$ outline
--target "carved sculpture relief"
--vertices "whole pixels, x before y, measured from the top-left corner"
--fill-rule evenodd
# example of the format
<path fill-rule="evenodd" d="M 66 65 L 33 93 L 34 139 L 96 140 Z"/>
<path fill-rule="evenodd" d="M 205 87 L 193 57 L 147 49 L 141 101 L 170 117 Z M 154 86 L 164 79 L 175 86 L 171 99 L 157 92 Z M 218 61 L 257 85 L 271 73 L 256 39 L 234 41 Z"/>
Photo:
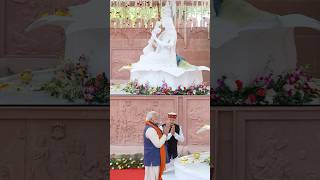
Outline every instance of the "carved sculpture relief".
<path fill-rule="evenodd" d="M 267 137 L 263 140 L 256 153 L 250 157 L 248 173 L 251 180 L 269 179 L 272 180 L 289 180 L 293 178 L 290 175 L 290 163 L 285 155 L 284 151 L 288 146 L 287 142 L 273 136 L 269 136 L 271 137 Z"/>
<path fill-rule="evenodd" d="M 111 121 L 110 125 L 111 133 L 111 144 L 118 145 L 125 145 L 123 144 L 131 145 L 135 145 L 143 143 L 143 131 L 146 114 L 149 111 L 154 110 L 160 113 L 160 118 L 164 121 L 168 112 L 177 110 L 174 104 L 174 99 L 164 100 L 150 99 L 140 99 L 130 98 L 128 99 L 115 99 L 111 100 L 111 106 L 112 108 L 110 113 L 111 115 Z"/>
<path fill-rule="evenodd" d="M 289 116 L 278 116 L 284 118 L 277 120 L 247 120 L 245 128 L 245 140 L 241 143 L 245 143 L 246 161 L 246 179 L 251 180 L 261 180 L 265 179 L 272 180 L 284 180 L 307 179 L 320 179 L 319 166 L 315 166 L 319 161 L 319 157 L 314 155 L 320 150 L 320 146 L 318 142 L 317 144 L 320 127 L 319 121 L 313 119 L 311 120 L 304 119 L 298 120 L 293 120 L 285 119 Z"/>
<path fill-rule="evenodd" d="M 0 180 L 10 180 L 10 176 L 11 177 L 10 175 L 11 171 L 10 173 L 10 169 L 7 164 L 8 163 L 2 162 L 0 160 Z"/>
<path fill-rule="evenodd" d="M 210 133 L 206 132 L 200 135 L 196 133 L 198 129 L 199 129 L 206 124 L 210 124 L 210 109 L 209 100 L 205 99 L 198 100 L 194 99 L 187 99 L 186 102 L 187 109 L 186 113 L 187 127 L 188 137 L 187 135 L 187 140 L 189 144 L 198 144 L 205 145 L 209 144 L 210 140 Z"/>
<path fill-rule="evenodd" d="M 107 127 L 107 123 L 104 116 L 106 113 L 106 108 L 95 108 L 91 111 L 89 107 L 85 109 L 71 108 L 70 109 L 55 107 L 46 108 L 40 107 L 27 107 L 23 108 L 19 107 L 13 107 L 7 108 L 5 107 L 0 109 L 0 140 L 1 144 L 0 151 L 0 180 L 102 180 L 106 180 L 107 169 L 106 168 L 106 155 L 108 151 L 105 144 Z"/>
<path fill-rule="evenodd" d="M 191 98 L 186 101 L 181 100 L 187 103 L 178 104 L 178 96 L 169 97 L 161 96 L 137 97 L 132 96 L 120 97 L 113 96 L 115 97 L 111 97 L 111 113 L 110 111 L 111 120 L 110 125 L 111 145 L 141 145 L 143 142 L 143 131 L 146 114 L 149 111 L 153 110 L 159 112 L 160 116 L 160 119 L 164 124 L 167 120 L 167 113 L 172 112 L 178 113 L 178 122 L 184 129 L 184 135 L 186 138 L 188 143 L 199 145 L 209 145 L 209 133 L 205 133 L 200 136 L 196 134 L 196 131 L 205 124 L 209 124 L 210 113 L 209 98 L 197 98 L 196 96 Z M 183 112 L 182 114 L 178 112 Z M 185 109 L 185 112 L 182 110 Z"/>
<path fill-rule="evenodd" d="M 24 166 L 24 153 L 20 151 L 24 149 L 25 142 L 23 130 L 25 128 L 24 124 L 19 123 L 18 121 L 14 121 L 2 120 L 0 126 L 0 137 L 1 141 L 0 150 L 0 180 L 4 180 L 21 179 L 23 178 Z M 15 173 L 19 171 L 21 173 Z"/>
<path fill-rule="evenodd" d="M 67 135 L 67 128 L 63 123 L 59 122 L 59 123 L 52 125 L 49 132 L 46 136 L 35 136 L 32 148 L 33 147 L 31 158 L 31 171 L 29 179 L 32 180 L 39 180 L 46 179 L 57 180 L 61 180 L 82 179 L 80 180 L 103 179 L 107 177 L 105 177 L 106 169 L 105 164 L 98 160 L 90 158 L 87 153 L 88 147 L 82 138 L 72 135 L 71 134 Z"/>

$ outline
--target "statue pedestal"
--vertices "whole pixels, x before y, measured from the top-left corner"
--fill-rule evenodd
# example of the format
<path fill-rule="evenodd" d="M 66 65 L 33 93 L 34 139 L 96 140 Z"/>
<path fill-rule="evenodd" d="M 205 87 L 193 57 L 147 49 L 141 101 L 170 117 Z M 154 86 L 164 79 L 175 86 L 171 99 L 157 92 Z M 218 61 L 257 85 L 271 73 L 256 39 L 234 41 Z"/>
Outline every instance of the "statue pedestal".
<path fill-rule="evenodd" d="M 160 87 L 162 86 L 164 82 L 168 84 L 168 86 L 172 88 L 172 89 L 176 89 L 179 87 L 177 86 L 185 87 L 189 87 L 193 85 L 199 85 L 203 82 L 202 71 L 200 70 L 197 70 L 193 71 L 187 71 L 185 72 L 181 75 L 177 77 L 167 72 L 163 71 L 131 71 L 130 81 L 138 81 L 139 84 L 144 84 L 148 83 L 150 87 Z"/>

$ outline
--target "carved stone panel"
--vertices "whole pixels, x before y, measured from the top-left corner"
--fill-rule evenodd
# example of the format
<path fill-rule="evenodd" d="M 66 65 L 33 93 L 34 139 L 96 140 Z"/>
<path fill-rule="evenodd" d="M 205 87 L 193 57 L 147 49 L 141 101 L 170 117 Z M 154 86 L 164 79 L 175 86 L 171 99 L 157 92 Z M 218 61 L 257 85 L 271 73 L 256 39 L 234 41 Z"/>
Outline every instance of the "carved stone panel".
<path fill-rule="evenodd" d="M 320 122 L 320 108 L 316 107 L 301 107 L 297 108 L 293 107 L 252 107 L 248 108 L 242 107 L 213 107 L 215 115 L 215 145 L 215 161 L 216 166 L 214 175 L 216 179 L 245 180 L 261 180 L 265 179 L 272 180 L 287 180 L 304 179 L 308 180 L 320 178 L 320 168 L 319 164 L 320 158 L 319 154 L 320 148 L 319 140 Z"/>
<path fill-rule="evenodd" d="M 35 121 L 30 121 L 28 128 L 28 141 L 27 174 L 26 176 L 33 180 L 51 179 L 54 180 L 88 179 L 86 180 L 103 178 L 105 175 L 105 168 L 106 170 L 104 159 L 100 159 L 106 154 L 106 146 L 100 143 L 106 141 L 106 124 L 102 121 L 92 119 L 91 121 L 79 120 L 70 120 L 72 121 L 60 120 L 56 121 L 52 120 Z"/>
<path fill-rule="evenodd" d="M 172 112 L 172 111 L 177 112 L 178 109 L 177 104 L 177 97 L 163 98 L 155 98 L 158 96 L 150 97 L 136 97 L 132 96 L 122 97 L 117 97 L 113 96 L 111 99 L 111 110 L 110 114 L 111 118 L 110 126 L 111 144 L 114 145 L 141 145 L 143 142 L 143 132 L 145 120 L 147 112 L 154 110 L 160 113 L 160 120 L 164 123 L 167 119 L 167 113 Z"/>
<path fill-rule="evenodd" d="M 0 143 L 1 141 L 0 150 L 0 180 L 7 180 L 24 179 L 24 165 L 25 155 L 23 152 L 25 148 L 26 130 L 24 121 L 18 121 L 2 120 L 0 126 Z"/>
<path fill-rule="evenodd" d="M 144 124 L 147 112 L 153 110 L 160 113 L 160 118 L 163 123 L 167 121 L 167 113 L 172 112 L 177 112 L 177 123 L 182 126 L 185 139 L 184 145 L 209 145 L 210 139 L 209 140 L 210 132 L 208 131 L 201 134 L 196 134 L 197 130 L 205 124 L 210 124 L 210 115 L 209 96 L 135 96 L 111 96 L 111 120 L 110 125 L 111 145 L 122 146 L 141 146 L 143 142 L 143 134 Z"/>
<path fill-rule="evenodd" d="M 109 152 L 107 147 L 108 143 L 108 109 L 104 108 L 83 108 L 79 107 L 71 108 L 52 107 L 48 108 L 34 107 L 25 108 L 17 107 L 6 108 L 0 107 L 0 142 L 1 146 L 0 151 L 0 180 L 44 180 L 48 179 L 53 180 L 69 180 L 73 179 L 92 180 L 105 180 L 107 176 L 106 156 Z"/>
<path fill-rule="evenodd" d="M 295 179 L 312 179 L 310 175 L 320 177 L 320 167 L 316 165 L 320 162 L 320 156 L 313 156 L 320 151 L 320 120 L 305 120 L 301 119 L 291 120 L 279 120 L 275 121 L 259 121 L 251 120 L 246 122 L 246 150 L 248 155 L 246 159 L 247 167 L 247 180 L 263 179 L 266 178 L 274 180 Z"/>
<path fill-rule="evenodd" d="M 200 128 L 206 124 L 210 124 L 210 102 L 209 98 L 203 97 L 205 98 L 196 98 L 198 99 L 190 98 L 185 98 L 185 111 L 184 111 L 187 128 L 185 132 L 187 132 L 187 136 L 188 135 L 186 139 L 188 144 L 205 145 L 209 144 L 210 140 L 210 131 L 204 132 L 202 134 L 198 134 L 196 133 Z"/>

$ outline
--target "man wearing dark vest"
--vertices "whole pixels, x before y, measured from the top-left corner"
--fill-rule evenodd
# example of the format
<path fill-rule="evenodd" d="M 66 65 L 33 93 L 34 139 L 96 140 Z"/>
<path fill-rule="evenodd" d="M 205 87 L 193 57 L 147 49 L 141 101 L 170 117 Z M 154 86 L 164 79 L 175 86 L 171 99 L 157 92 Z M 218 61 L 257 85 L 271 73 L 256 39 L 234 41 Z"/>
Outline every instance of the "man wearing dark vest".
<path fill-rule="evenodd" d="M 169 113 L 168 114 L 168 118 L 169 122 L 163 127 L 170 126 L 169 131 L 167 138 L 166 144 L 168 152 L 169 159 L 172 160 L 173 160 L 178 156 L 178 152 L 177 147 L 178 142 L 182 143 L 184 141 L 184 137 L 181 126 L 179 126 L 176 122 L 177 114 L 173 112 Z"/>
<path fill-rule="evenodd" d="M 169 161 L 165 144 L 169 131 L 168 127 L 163 129 L 160 125 L 160 128 L 158 122 L 159 117 L 158 113 L 154 111 L 152 111 L 147 113 L 146 122 L 144 130 L 144 157 L 145 175 L 144 180 L 162 180 L 162 175 L 165 169 L 166 165 Z"/>

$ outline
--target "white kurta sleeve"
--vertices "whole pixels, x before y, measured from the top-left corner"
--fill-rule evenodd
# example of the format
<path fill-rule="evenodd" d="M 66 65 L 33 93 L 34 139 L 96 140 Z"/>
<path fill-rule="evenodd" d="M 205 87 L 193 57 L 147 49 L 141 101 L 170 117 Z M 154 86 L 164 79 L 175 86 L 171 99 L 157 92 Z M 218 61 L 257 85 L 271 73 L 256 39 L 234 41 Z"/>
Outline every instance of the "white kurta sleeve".
<path fill-rule="evenodd" d="M 168 133 L 167 138 L 167 140 L 170 140 L 172 136 L 172 134 L 170 133 Z"/>
<path fill-rule="evenodd" d="M 166 139 L 167 138 L 165 134 L 164 133 L 160 139 L 159 139 L 158 135 L 155 129 L 153 128 L 148 128 L 145 134 L 148 139 L 152 142 L 155 147 L 159 148 L 165 143 Z"/>
<path fill-rule="evenodd" d="M 176 138 L 175 139 L 182 143 L 183 141 L 184 143 L 184 137 L 181 126 L 179 126 L 179 134 L 176 133 L 176 131 L 174 135 L 172 135 Z"/>

